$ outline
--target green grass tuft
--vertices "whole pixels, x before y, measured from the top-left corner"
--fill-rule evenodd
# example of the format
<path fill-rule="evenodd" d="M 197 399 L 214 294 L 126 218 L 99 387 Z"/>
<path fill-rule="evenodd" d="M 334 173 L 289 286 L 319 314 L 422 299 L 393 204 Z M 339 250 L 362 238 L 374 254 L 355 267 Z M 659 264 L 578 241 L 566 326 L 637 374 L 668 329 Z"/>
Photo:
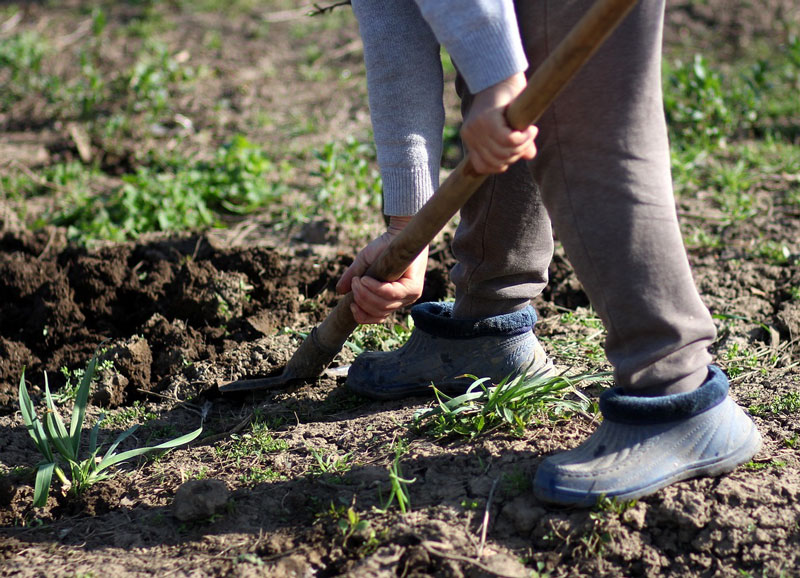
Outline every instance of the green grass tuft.
<path fill-rule="evenodd" d="M 478 379 L 473 376 L 474 381 L 464 394 L 452 398 L 433 387 L 438 403 L 436 407 L 417 411 L 414 416 L 414 424 L 419 428 L 437 437 L 456 436 L 471 438 L 487 434 L 500 428 L 510 429 L 515 435 L 522 436 L 530 421 L 550 420 L 566 417 L 574 413 L 589 410 L 593 404 L 575 386 L 578 382 L 604 378 L 606 374 L 569 376 L 562 375 L 554 376 L 535 374 L 530 376 L 519 376 L 505 379 L 495 386 L 487 385 L 487 378 Z M 578 399 L 567 399 L 570 394 Z"/>

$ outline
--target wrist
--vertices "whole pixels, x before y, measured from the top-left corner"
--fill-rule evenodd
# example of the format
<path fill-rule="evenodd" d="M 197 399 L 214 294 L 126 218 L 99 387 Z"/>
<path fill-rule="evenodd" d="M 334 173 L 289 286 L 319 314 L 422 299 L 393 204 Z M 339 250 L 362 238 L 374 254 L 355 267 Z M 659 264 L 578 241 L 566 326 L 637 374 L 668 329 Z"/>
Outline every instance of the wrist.
<path fill-rule="evenodd" d="M 525 89 L 526 85 L 526 76 L 522 73 L 518 73 L 497 83 L 479 92 L 476 96 L 476 100 L 490 107 L 501 107 L 506 105 Z"/>
<path fill-rule="evenodd" d="M 387 231 L 392 236 L 396 235 L 405 228 L 406 225 L 412 220 L 413 216 L 390 216 Z"/>

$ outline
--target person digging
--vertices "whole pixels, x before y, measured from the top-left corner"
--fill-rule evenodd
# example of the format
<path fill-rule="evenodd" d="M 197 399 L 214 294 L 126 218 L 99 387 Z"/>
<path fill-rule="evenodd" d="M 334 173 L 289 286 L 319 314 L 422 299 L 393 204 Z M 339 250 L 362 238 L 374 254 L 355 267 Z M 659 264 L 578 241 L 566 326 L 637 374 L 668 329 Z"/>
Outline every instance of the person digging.
<path fill-rule="evenodd" d="M 387 231 L 363 248 L 339 281 L 337 291 L 353 293 L 352 315 L 358 323 L 378 323 L 421 296 L 427 258 L 424 250 L 399 280 L 385 284 L 363 273 L 438 187 L 444 117 L 440 44 L 446 48 L 458 69 L 457 88 L 464 118 L 461 137 L 475 170 L 490 175 L 463 208 L 453 242 L 455 303 L 422 303 L 411 308 L 415 328 L 408 342 L 395 352 L 363 352 L 351 366 L 345 387 L 372 399 L 396 399 L 431 393 L 430 383 L 448 393 L 463 392 L 470 382 L 458 376 L 468 373 L 498 381 L 513 373 L 546 371 L 550 362 L 534 334 L 536 314 L 530 303 L 546 286 L 555 228 L 575 271 L 608 333 L 604 351 L 613 367 L 616 386 L 599 397 L 603 421 L 592 436 L 575 449 L 546 457 L 534 476 L 534 493 L 542 501 L 568 505 L 592 505 L 602 496 L 633 500 L 688 477 L 720 475 L 751 459 L 762 443 L 753 422 L 728 394 L 728 379 L 712 362 L 708 349 L 715 337 L 715 326 L 695 287 L 679 229 L 672 192 L 669 149 L 659 81 L 664 0 L 641 0 L 538 122 L 538 128 L 516 131 L 507 126 L 503 109 L 525 88 L 528 64 L 533 71 L 590 6 L 588 0 L 503 0 L 352 0 L 364 46 L 371 116 L 384 188 L 384 213 L 390 218 Z"/>

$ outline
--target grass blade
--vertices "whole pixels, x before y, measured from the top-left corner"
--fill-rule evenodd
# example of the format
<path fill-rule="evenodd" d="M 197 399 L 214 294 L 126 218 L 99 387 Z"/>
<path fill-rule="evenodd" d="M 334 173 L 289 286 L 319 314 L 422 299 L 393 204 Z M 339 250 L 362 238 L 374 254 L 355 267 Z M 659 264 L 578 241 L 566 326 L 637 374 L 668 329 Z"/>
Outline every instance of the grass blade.
<path fill-rule="evenodd" d="M 180 437 L 155 446 L 142 448 L 133 449 L 119 454 L 111 455 L 106 455 L 97 467 L 96 471 L 99 472 L 113 465 L 128 459 L 150 452 L 165 449 L 170 449 L 189 442 L 198 437 L 202 432 L 202 426 L 196 430 Z"/>
<path fill-rule="evenodd" d="M 51 449 L 41 422 L 36 412 L 25 385 L 23 368 L 23 373 L 20 381 L 19 398 L 21 411 L 24 423 L 37 448 L 48 463 L 54 461 Z"/>
<path fill-rule="evenodd" d="M 35 484 L 33 506 L 36 507 L 41 507 L 45 505 L 47 500 L 55 466 L 55 462 L 41 463 L 37 469 Z"/>
<path fill-rule="evenodd" d="M 89 452 L 90 456 L 94 457 L 98 450 L 97 443 L 100 425 L 105 417 L 104 413 L 100 415 L 98 420 L 93 427 L 90 433 L 89 444 Z"/>
<path fill-rule="evenodd" d="M 96 353 L 90 361 L 85 371 L 78 389 L 70 425 L 70 432 L 71 446 L 74 450 L 74 455 L 77 457 L 80 445 L 82 430 L 90 388 L 94 375 L 97 363 Z"/>
<path fill-rule="evenodd" d="M 119 435 L 109 448 L 104 456 L 103 460 L 112 456 L 119 445 L 124 440 L 135 432 L 139 427 L 139 425 L 134 425 Z"/>
<path fill-rule="evenodd" d="M 58 453 L 65 459 L 69 461 L 73 461 L 72 449 L 69 444 L 69 438 L 63 423 L 58 413 L 52 410 L 48 410 L 45 417 L 45 430 L 48 438 L 55 448 Z"/>
<path fill-rule="evenodd" d="M 104 461 L 108 457 L 112 456 L 119 445 L 140 427 L 137 425 L 133 425 L 117 436 L 114 442 L 103 457 Z"/>
<path fill-rule="evenodd" d="M 50 391 L 46 372 L 45 375 L 45 393 L 46 397 L 47 411 L 45 419 L 46 431 L 50 440 L 62 456 L 71 461 L 75 461 L 77 454 L 77 448 L 73 448 L 65 425 L 56 407 Z"/>

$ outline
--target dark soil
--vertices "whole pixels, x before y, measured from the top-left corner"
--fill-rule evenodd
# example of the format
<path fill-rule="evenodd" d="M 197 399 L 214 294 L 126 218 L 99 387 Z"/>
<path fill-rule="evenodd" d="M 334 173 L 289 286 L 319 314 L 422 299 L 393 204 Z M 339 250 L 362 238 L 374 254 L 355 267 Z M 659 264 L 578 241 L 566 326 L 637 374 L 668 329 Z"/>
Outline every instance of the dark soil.
<path fill-rule="evenodd" d="M 347 241 L 325 246 L 278 239 L 258 217 L 232 231 L 151 237 L 86 249 L 67 242 L 64 230 L 49 228 L 28 233 L 8 216 L 0 232 L 0 576 L 407 576 L 578 576 L 800 576 L 800 414 L 787 410 L 754 412 L 766 444 L 754 461 L 724 477 L 681 482 L 625 509 L 557 510 L 536 501 L 530 490 L 530 476 L 545 455 L 577 445 L 597 426 L 589 414 L 531 427 L 523 439 L 501 432 L 469 441 L 437 440 L 408 428 L 415 411 L 431 401 L 372 402 L 347 394 L 335 373 L 325 374 L 316 383 L 234 398 L 219 396 L 217 385 L 242 377 L 268 374 L 286 363 L 304 333 L 320 322 L 338 299 L 332 288 L 355 250 Z M 753 190 L 760 214 L 746 222 L 717 227 L 709 198 L 681 199 L 678 209 L 687 228 L 699 217 L 725 240 L 721 249 L 690 248 L 697 285 L 720 326 L 714 354 L 732 377 L 731 395 L 744 407 L 756 407 L 800 391 L 800 305 L 795 294 L 800 282 L 797 241 L 790 247 L 794 257 L 783 264 L 752 258 L 752 238 L 800 239 L 799 215 L 778 199 L 797 182 L 797 175 L 778 175 Z M 80 369 L 97 349 L 112 365 L 94 390 L 89 415 L 138 411 L 102 433 L 102 442 L 136 422 L 144 425 L 124 448 L 157 443 L 204 424 L 204 438 L 165 455 L 120 466 L 115 477 L 96 484 L 79 497 L 53 490 L 45 508 L 31 508 L 37 455 L 18 410 L 17 391 L 22 371 L 37 403 L 42 398 L 45 371 L 53 391 L 66 384 L 61 368 Z M 365 128 L 363 93 L 321 112 L 319 86 L 296 77 L 297 49 L 287 23 L 271 23 L 268 38 L 255 33 L 261 12 L 231 15 L 226 33 L 252 32 L 210 54 L 189 44 L 220 71 L 201 94 L 219 94 L 226 80 L 236 105 L 218 135 L 247 130 L 253 106 L 269 106 L 280 119 L 311 110 L 328 137 L 349 122 Z M 688 33 L 714 48 L 734 37 L 744 44 L 769 34 L 772 22 L 798 10 L 792 2 L 774 1 L 766 8 L 721 9 L 725 3 L 686 3 L 669 8 L 668 46 L 678 45 Z M 560 312 L 589 305 L 561 250 L 551 266 L 552 282 L 537 304 L 542 339 L 581 338 L 586 328 L 560 322 Z M 184 481 L 219 479 L 231 493 L 226 507 L 196 521 L 175 518 L 175 494 Z M 47 158 L 76 154 L 67 135 L 42 129 L 34 120 L 47 111 L 28 102 L 28 117 L 16 111 L 0 122 L 4 134 L 40 135 Z M 401 460 L 403 475 L 410 480 L 411 512 L 382 509 L 390 492 L 389 471 L 398 439 L 409 445 Z M 443 299 L 451 293 L 446 272 L 452 262 L 445 237 L 434 246 L 424 300 Z M 355 70 L 360 55 L 354 28 L 323 33 L 318 40 Z M 30 6 L 21 25 L 75 29 L 75 12 Z M 196 15 L 183 21 L 176 12 L 174 34 L 188 42 L 219 23 Z M 288 75 L 250 81 L 246 73 L 260 57 Z M 270 449 L 247 446 L 260 423 L 279 444 Z M 367 528 L 341 529 L 350 507 L 369 523 Z M 319 455 L 341 458 L 348 466 L 321 468 Z M 197 123 L 211 122 L 212 110 L 197 102 Z M 109 20 L 136 13 L 135 3 L 125 3 Z M 741 347 L 759 354 L 755 364 L 736 356 Z M 348 364 L 354 355 L 346 348 L 332 365 Z M 265 138 L 280 139 L 281 119 Z M 292 85 L 295 99 L 278 104 Z M 297 147 L 320 136 L 298 136 Z M 135 142 L 122 145 L 132 156 Z"/>

